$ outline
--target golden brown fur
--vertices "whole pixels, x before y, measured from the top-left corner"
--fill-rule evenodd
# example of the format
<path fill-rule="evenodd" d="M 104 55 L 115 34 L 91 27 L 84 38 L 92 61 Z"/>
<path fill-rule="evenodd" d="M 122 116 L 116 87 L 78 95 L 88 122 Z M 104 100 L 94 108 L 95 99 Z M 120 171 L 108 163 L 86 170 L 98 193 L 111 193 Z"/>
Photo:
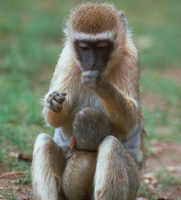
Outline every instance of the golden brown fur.
<path fill-rule="evenodd" d="M 76 10 L 70 17 L 68 21 L 68 27 L 71 26 L 71 28 L 79 32 L 90 33 L 101 33 L 108 30 L 112 30 L 114 27 L 115 29 L 118 24 L 117 23 L 119 20 L 119 15 L 118 11 L 114 8 L 114 6 L 107 3 L 99 3 L 91 4 L 93 3 L 88 3 L 87 2 L 86 7 L 84 5 L 80 5 Z M 92 17 L 92 16 L 96 16 L 97 17 Z M 86 18 L 85 16 L 86 14 Z"/>
<path fill-rule="evenodd" d="M 96 162 L 97 152 L 96 152 L 75 151 L 74 150 L 73 154 L 70 159 L 68 159 L 66 167 L 64 172 L 62 176 L 62 189 L 64 194 L 67 199 L 76 200 L 82 200 L 91 199 L 93 195 L 93 180 L 96 166 Z"/>
<path fill-rule="evenodd" d="M 49 92 L 45 95 L 43 112 L 46 122 L 55 128 L 54 143 L 47 144 L 44 139 L 40 140 L 41 134 L 35 145 L 34 156 L 37 160 L 42 160 L 41 164 L 50 163 L 45 167 L 46 175 L 41 171 L 42 178 L 35 178 L 35 170 L 42 171 L 34 161 L 33 166 L 33 185 L 35 192 L 39 195 L 39 199 L 49 199 L 44 197 L 52 193 L 51 189 L 57 181 L 57 185 L 52 199 L 91 199 L 92 195 L 95 200 L 110 199 L 134 200 L 139 186 L 139 176 L 138 172 L 143 166 L 145 159 L 145 150 L 143 138 L 144 128 L 140 98 L 139 79 L 139 59 L 138 52 L 132 41 L 131 37 L 124 14 L 120 12 L 112 5 L 105 3 L 86 3 L 80 5 L 69 17 L 65 31 L 67 39 L 59 59 L 50 85 Z M 70 149 L 72 131 L 75 115 L 85 107 L 92 107 L 101 111 L 107 116 L 111 124 L 111 133 L 114 136 L 106 136 L 99 146 L 98 153 L 93 153 Z M 79 40 L 87 40 L 91 41 L 108 40 L 113 43 L 114 49 L 103 73 L 92 71 L 83 72 L 74 47 L 74 39 Z M 46 103 L 52 101 L 51 94 L 56 91 L 58 96 L 63 92 L 67 94 L 60 104 L 61 111 L 56 112 Z M 54 164 L 45 159 L 56 160 L 60 150 L 63 153 L 67 160 L 64 172 L 62 172 L 62 164 L 58 163 Z M 49 174 L 50 180 L 53 184 L 48 186 L 43 183 L 44 177 Z M 94 84 L 86 82 L 89 76 L 96 80 Z M 56 153 L 51 158 L 52 146 L 55 145 Z M 42 148 L 41 152 L 47 151 L 49 156 L 48 158 L 43 154 L 38 151 Z M 56 174 L 57 167 L 60 167 L 60 172 Z M 89 130 L 86 125 L 82 130 Z M 92 181 L 94 177 L 94 185 L 92 186 Z M 56 180 L 58 175 L 61 180 Z M 37 185 L 42 185 L 39 189 Z M 44 193 L 41 198 L 41 192 Z M 89 163 L 93 164 L 92 168 Z M 80 164 L 85 162 L 85 165 Z M 91 122 L 87 124 L 91 125 Z"/>

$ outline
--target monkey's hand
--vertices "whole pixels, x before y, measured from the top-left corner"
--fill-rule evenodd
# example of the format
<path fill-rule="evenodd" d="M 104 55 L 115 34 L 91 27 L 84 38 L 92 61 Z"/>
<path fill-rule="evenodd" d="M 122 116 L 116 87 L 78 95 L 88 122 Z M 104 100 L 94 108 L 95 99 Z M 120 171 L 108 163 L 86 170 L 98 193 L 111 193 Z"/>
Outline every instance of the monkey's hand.
<path fill-rule="evenodd" d="M 54 111 L 58 113 L 62 110 L 62 104 L 65 100 L 66 93 L 60 93 L 56 91 L 55 91 L 49 95 L 47 99 L 47 106 Z"/>
<path fill-rule="evenodd" d="M 82 82 L 88 87 L 92 88 L 96 88 L 98 85 L 98 81 L 100 77 L 100 74 L 98 70 L 88 70 L 90 71 L 86 71 L 82 73 Z"/>

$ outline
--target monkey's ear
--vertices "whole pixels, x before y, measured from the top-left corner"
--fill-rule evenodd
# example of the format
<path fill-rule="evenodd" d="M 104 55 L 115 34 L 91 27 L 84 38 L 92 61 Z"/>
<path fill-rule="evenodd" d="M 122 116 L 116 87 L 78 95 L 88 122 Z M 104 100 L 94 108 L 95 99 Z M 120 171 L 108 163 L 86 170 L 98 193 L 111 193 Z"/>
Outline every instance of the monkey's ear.
<path fill-rule="evenodd" d="M 125 30 L 126 32 L 127 28 L 127 18 L 125 16 L 123 11 L 119 11 L 119 14 L 122 26 L 123 30 Z"/>

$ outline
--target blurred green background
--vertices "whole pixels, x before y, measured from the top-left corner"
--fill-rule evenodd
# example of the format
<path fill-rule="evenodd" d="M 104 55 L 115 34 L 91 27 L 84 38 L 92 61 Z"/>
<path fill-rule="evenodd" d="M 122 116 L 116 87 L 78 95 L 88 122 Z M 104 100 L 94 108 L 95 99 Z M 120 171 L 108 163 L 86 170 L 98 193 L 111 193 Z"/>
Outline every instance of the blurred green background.
<path fill-rule="evenodd" d="M 17 162 L 14 158 L 10 156 L 9 152 L 23 152 L 28 154 L 32 154 L 33 146 L 36 136 L 40 133 L 45 132 L 53 135 L 53 129 L 45 126 L 41 113 L 42 109 L 40 101 L 43 96 L 48 90 L 49 84 L 57 61 L 63 45 L 64 38 L 62 30 L 65 20 L 69 14 L 69 10 L 82 1 L 74 0 L 50 0 L 52 1 L 41 0 L 37 1 L 33 0 L 0 0 L 0 148 L 0 171 L 7 170 L 30 170 L 30 165 L 23 162 Z M 179 143 L 181 142 L 181 65 L 181 1 L 175 1 L 137 0 L 133 1 L 127 0 L 123 1 L 111 1 L 119 9 L 124 11 L 132 30 L 135 43 L 139 50 L 141 63 L 141 88 L 146 129 L 150 136 L 146 138 L 148 149 L 148 154 L 152 154 L 149 148 L 150 141 L 154 138 Z"/>

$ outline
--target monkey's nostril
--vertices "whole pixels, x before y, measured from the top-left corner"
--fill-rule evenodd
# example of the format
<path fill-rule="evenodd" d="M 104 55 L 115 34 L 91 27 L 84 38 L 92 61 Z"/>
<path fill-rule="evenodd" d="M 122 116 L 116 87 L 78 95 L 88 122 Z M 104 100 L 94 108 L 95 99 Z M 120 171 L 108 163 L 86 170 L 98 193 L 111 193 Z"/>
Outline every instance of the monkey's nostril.
<path fill-rule="evenodd" d="M 95 64 L 93 65 L 91 65 L 91 70 L 94 70 L 95 68 Z"/>

